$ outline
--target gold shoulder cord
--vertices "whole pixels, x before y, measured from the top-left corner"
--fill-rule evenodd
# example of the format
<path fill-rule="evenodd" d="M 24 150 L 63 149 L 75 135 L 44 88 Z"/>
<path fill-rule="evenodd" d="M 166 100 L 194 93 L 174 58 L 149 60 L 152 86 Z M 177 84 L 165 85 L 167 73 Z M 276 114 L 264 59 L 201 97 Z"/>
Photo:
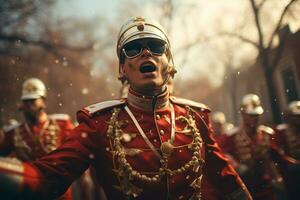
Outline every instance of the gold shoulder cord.
<path fill-rule="evenodd" d="M 15 148 L 16 149 L 14 149 L 16 153 L 18 158 L 24 161 L 29 161 L 33 159 L 32 156 L 33 152 L 31 147 L 27 145 L 27 144 L 24 140 L 20 132 L 20 128 L 18 126 L 14 131 L 13 141 Z"/>
<path fill-rule="evenodd" d="M 30 129 L 27 123 L 24 124 L 24 128 L 25 130 L 28 134 L 31 140 L 33 141 L 34 145 L 33 147 L 29 146 L 24 138 L 24 137 L 20 131 L 20 129 L 18 126 L 14 131 L 14 135 L 13 140 L 16 152 L 18 157 L 24 161 L 29 161 L 35 159 L 40 156 L 56 149 L 57 145 L 59 127 L 55 121 L 50 122 L 50 120 L 47 120 L 43 126 L 41 130 L 39 135 L 35 135 Z M 47 133 L 48 134 L 45 138 L 43 134 L 46 134 L 46 129 L 49 129 Z"/>
<path fill-rule="evenodd" d="M 137 187 L 130 182 L 133 180 L 137 180 L 150 183 L 155 183 L 159 182 L 166 176 L 170 177 L 184 172 L 191 168 L 196 173 L 201 172 L 204 161 L 200 153 L 203 143 L 201 135 L 191 114 L 190 109 L 188 109 L 188 118 L 182 116 L 177 119 L 187 123 L 189 128 L 190 128 L 194 138 L 191 147 L 193 154 L 191 160 L 179 168 L 174 170 L 168 169 L 162 161 L 162 167 L 156 172 L 151 173 L 147 173 L 139 172 L 132 168 L 128 162 L 126 158 L 126 154 L 123 146 L 121 142 L 122 134 L 121 128 L 125 122 L 123 121 L 118 121 L 118 117 L 120 110 L 119 108 L 114 108 L 112 111 L 112 115 L 108 124 L 107 135 L 110 139 L 110 144 L 112 152 L 113 158 L 113 170 L 116 174 L 120 182 L 120 186 L 113 186 L 121 191 L 130 199 L 130 197 L 137 197 L 144 190 Z M 202 175 L 201 175 L 193 181 L 190 186 L 194 188 L 196 192 L 191 199 L 200 199 L 201 197 L 200 186 L 201 188 L 201 181 Z M 161 154 L 154 148 L 154 151 L 150 145 L 146 142 L 153 152 L 161 158 Z"/>
<path fill-rule="evenodd" d="M 30 129 L 27 123 L 25 123 L 25 127 L 26 131 L 30 134 L 30 136 L 34 142 L 35 145 L 37 145 L 37 147 L 42 149 L 45 154 L 50 152 L 57 148 L 57 136 L 59 129 L 57 123 L 50 119 L 47 119 L 47 120 L 44 124 L 38 136 L 34 134 L 33 133 Z M 49 129 L 49 135 L 44 138 L 43 139 L 44 135 L 45 134 L 47 129 Z"/>
<path fill-rule="evenodd" d="M 58 147 L 58 143 L 60 131 L 61 130 L 57 122 L 53 119 L 49 119 L 46 123 L 41 131 L 39 139 L 39 142 L 42 148 L 45 153 L 48 153 L 54 150 Z M 44 134 L 47 134 L 45 137 Z"/>

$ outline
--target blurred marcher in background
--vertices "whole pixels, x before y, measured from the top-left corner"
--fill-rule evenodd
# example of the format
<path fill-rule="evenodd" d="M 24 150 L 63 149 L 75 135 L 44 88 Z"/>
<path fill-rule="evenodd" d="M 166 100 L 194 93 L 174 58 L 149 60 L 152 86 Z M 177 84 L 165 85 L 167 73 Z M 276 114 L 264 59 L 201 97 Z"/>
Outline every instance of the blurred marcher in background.
<path fill-rule="evenodd" d="M 19 109 L 22 113 L 24 117 L 24 122 L 20 123 L 12 121 L 10 125 L 5 128 L 0 145 L 0 156 L 9 156 L 14 157 L 22 161 L 33 161 L 54 150 L 63 142 L 70 133 L 73 128 L 73 126 L 68 115 L 64 114 L 56 114 L 48 115 L 45 110 L 46 106 L 46 88 L 43 82 L 36 78 L 30 78 L 23 83 L 22 90 L 21 101 Z M 72 194 L 70 189 L 63 195 L 58 199 L 72 199 Z"/>
<path fill-rule="evenodd" d="M 226 122 L 226 117 L 224 113 L 219 111 L 212 113 L 212 126 L 214 130 L 215 135 L 214 135 L 216 140 L 218 144 L 220 144 L 222 139 L 224 138 L 226 133 L 228 133 L 233 127 L 234 129 L 234 125 L 230 123 Z"/>
<path fill-rule="evenodd" d="M 4 139 L 4 134 L 15 127 L 16 127 L 20 124 L 19 123 L 16 119 L 9 119 L 7 123 L 4 124 L 2 128 L 0 128 L 0 144 L 2 144 Z"/>
<path fill-rule="evenodd" d="M 19 125 L 19 122 L 15 119 L 9 119 L 7 123 L 5 124 L 4 125 L 2 128 L 4 132 L 6 132 L 14 127 L 15 127 Z"/>
<path fill-rule="evenodd" d="M 215 136 L 219 136 L 225 133 L 224 132 L 224 131 L 226 120 L 225 114 L 222 112 L 219 111 L 212 113 L 212 126 L 214 130 Z"/>
<path fill-rule="evenodd" d="M 300 101 L 292 101 L 288 106 L 288 108 L 284 115 L 285 124 L 281 124 L 276 127 L 276 132 L 274 142 L 277 147 L 285 154 L 296 160 L 296 163 L 289 165 L 286 174 L 286 182 L 289 198 L 290 200 L 295 200 L 300 198 Z"/>
<path fill-rule="evenodd" d="M 31 163 L 23 163 L 15 164 L 13 168 L 3 164 L 4 160 L 0 160 L 0 181 L 10 180 L 15 184 L 23 185 L 27 190 L 21 190 L 23 197 L 32 197 L 53 198 L 60 194 L 90 166 L 94 168 L 98 182 L 102 185 L 108 199 L 112 200 L 135 199 L 139 200 L 194 199 L 205 199 L 252 200 L 249 192 L 236 172 L 230 165 L 213 138 L 213 132 L 210 121 L 210 110 L 203 104 L 185 99 L 170 96 L 167 84 L 176 72 L 173 61 L 169 39 L 163 28 L 156 22 L 140 17 L 131 19 L 121 27 L 117 44 L 117 52 L 119 60 L 119 73 L 121 82 L 128 81 L 129 85 L 128 98 L 102 102 L 86 107 L 77 113 L 77 117 L 79 124 L 72 132 L 71 136 L 56 150 L 46 156 Z M 6 184 L 0 184 L 0 189 L 7 191 L 9 189 Z M 23 182 L 13 179 L 16 176 L 24 178 Z M 17 167 L 23 169 L 17 171 Z"/>
<path fill-rule="evenodd" d="M 222 140 L 222 144 L 220 145 L 225 152 L 229 154 L 229 158 L 236 169 L 244 181 L 250 192 L 255 200 L 269 200 L 278 199 L 277 194 L 284 194 L 284 184 L 280 169 L 278 167 L 278 163 L 284 163 L 283 159 L 279 153 L 271 145 L 271 139 L 274 133 L 274 129 L 263 125 L 259 125 L 259 118 L 264 112 L 260 102 L 260 98 L 254 94 L 248 94 L 243 97 L 240 109 L 241 115 L 240 126 L 231 130 L 227 137 Z"/>

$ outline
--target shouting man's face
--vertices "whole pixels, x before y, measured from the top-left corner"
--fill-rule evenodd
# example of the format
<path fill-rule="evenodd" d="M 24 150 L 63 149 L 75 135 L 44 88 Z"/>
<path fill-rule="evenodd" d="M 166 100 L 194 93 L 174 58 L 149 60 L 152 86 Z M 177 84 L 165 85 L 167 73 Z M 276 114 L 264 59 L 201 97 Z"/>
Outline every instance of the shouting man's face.
<path fill-rule="evenodd" d="M 166 54 L 166 44 L 161 40 L 149 38 L 144 39 L 140 39 L 130 42 L 124 46 L 122 50 L 125 55 L 125 59 L 124 64 L 121 64 L 121 71 L 128 81 L 131 87 L 138 92 L 145 94 L 154 94 L 163 90 L 163 85 L 166 84 L 166 80 L 168 75 L 168 71 L 167 73 L 169 63 L 168 58 Z"/>

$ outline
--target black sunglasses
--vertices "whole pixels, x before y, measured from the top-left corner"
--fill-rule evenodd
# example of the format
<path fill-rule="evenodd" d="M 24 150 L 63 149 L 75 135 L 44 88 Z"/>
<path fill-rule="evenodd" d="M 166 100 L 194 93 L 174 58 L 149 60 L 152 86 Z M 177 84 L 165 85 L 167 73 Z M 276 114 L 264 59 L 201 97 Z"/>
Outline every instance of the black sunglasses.
<path fill-rule="evenodd" d="M 166 44 L 164 41 L 156 39 L 151 39 L 153 40 L 137 40 L 130 42 L 124 46 L 122 50 L 126 57 L 131 59 L 136 57 L 140 55 L 145 48 L 149 50 L 153 55 L 158 55 L 160 56 L 165 52 L 166 48 Z"/>

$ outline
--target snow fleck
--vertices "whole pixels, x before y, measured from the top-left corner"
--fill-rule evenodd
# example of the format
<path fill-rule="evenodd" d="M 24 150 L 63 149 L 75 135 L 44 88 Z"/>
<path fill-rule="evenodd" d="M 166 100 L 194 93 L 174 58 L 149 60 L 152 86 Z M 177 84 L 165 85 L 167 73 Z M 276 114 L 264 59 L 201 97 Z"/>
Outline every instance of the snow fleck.
<path fill-rule="evenodd" d="M 83 95 L 87 95 L 89 93 L 89 89 L 87 88 L 83 88 L 81 91 L 81 92 Z"/>
<path fill-rule="evenodd" d="M 65 67 L 69 66 L 68 65 L 68 62 L 67 61 L 63 61 L 62 65 Z"/>
<path fill-rule="evenodd" d="M 86 132 L 82 132 L 81 135 L 82 138 L 86 138 L 87 137 L 87 133 Z"/>
<path fill-rule="evenodd" d="M 94 159 L 95 156 L 92 154 L 90 154 L 89 157 L 90 159 Z"/>

